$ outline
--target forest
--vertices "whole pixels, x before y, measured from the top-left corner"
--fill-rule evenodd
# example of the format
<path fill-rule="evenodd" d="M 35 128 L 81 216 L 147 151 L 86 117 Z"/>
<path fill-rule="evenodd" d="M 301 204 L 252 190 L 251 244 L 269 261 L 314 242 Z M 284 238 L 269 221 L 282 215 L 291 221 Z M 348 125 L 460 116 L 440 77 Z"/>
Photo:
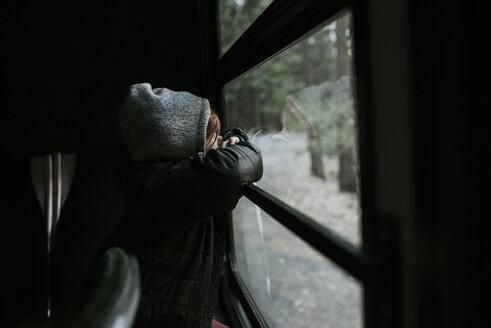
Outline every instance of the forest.
<path fill-rule="evenodd" d="M 240 126 L 250 131 L 265 133 L 280 132 L 289 133 L 294 132 L 307 134 L 311 163 L 311 174 L 325 180 L 326 175 L 322 162 L 323 155 L 339 157 L 340 164 L 339 183 L 342 190 L 355 192 L 359 190 L 357 175 L 357 143 L 354 92 L 353 38 L 351 15 L 343 11 L 299 42 L 257 68 L 233 81 L 225 86 L 225 105 L 227 113 L 227 124 Z M 271 2 L 271 0 L 228 0 L 220 2 L 220 18 L 221 52 L 225 53 L 247 28 Z"/>
<path fill-rule="evenodd" d="M 282 52 L 226 85 L 224 89 L 226 125 L 244 127 L 264 154 L 264 176 L 256 185 L 331 230 L 355 246 L 362 245 L 361 235 L 360 188 L 358 176 L 358 150 L 353 51 L 352 17 L 350 11 L 343 11 Z M 270 327 L 322 327 L 349 328 L 362 326 L 362 285 L 312 248 L 248 200 L 242 199 L 233 213 L 234 246 L 238 270 L 262 315 Z M 221 0 L 220 4 L 221 52 L 225 53 L 230 47 L 271 2 L 263 0 Z"/>

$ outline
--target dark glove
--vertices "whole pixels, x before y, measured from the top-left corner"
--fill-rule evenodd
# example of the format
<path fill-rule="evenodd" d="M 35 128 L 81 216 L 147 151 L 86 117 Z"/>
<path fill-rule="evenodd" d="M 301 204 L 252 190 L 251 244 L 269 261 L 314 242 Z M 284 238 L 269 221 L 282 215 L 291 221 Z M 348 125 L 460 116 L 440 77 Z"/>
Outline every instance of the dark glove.
<path fill-rule="evenodd" d="M 246 132 L 239 128 L 235 127 L 227 129 L 223 132 L 222 140 L 227 140 L 234 136 L 238 137 L 241 141 L 247 141 L 250 139 L 249 138 Z"/>

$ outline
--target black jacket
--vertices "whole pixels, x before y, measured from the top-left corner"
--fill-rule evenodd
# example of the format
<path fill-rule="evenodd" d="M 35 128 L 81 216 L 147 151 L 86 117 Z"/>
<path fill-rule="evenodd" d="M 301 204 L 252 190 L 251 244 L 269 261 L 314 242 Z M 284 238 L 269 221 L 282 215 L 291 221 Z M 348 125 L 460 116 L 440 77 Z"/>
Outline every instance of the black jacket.
<path fill-rule="evenodd" d="M 206 156 L 199 154 L 186 160 L 141 164 L 133 163 L 122 167 L 120 173 L 120 184 L 125 196 L 126 211 L 122 222 L 116 227 L 107 240 L 104 248 L 115 246 L 121 247 L 138 258 L 142 279 L 142 294 L 138 312 L 134 327 L 194 327 L 211 327 L 213 309 L 216 303 L 219 280 L 225 245 L 225 232 L 223 219 L 212 217 L 231 211 L 236 205 L 242 194 L 241 190 L 243 185 L 258 181 L 262 176 L 262 159 L 260 151 L 247 140 L 247 134 L 240 134 L 246 140 L 222 150 L 210 150 Z"/>

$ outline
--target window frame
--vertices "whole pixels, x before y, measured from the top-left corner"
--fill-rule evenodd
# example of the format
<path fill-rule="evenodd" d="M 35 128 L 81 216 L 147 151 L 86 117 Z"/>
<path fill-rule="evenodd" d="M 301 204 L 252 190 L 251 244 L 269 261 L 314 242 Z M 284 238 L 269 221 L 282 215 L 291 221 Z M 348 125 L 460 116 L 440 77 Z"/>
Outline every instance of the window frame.
<path fill-rule="evenodd" d="M 374 216 L 375 188 L 370 172 L 373 172 L 371 114 L 369 91 L 369 50 L 367 26 L 367 3 L 355 0 L 350 1 L 342 0 L 333 1 L 311 0 L 302 1 L 288 0 L 274 0 L 220 58 L 220 26 L 217 0 L 205 3 L 198 2 L 202 28 L 202 40 L 203 90 L 222 119 L 226 119 L 223 88 L 229 82 L 252 70 L 322 28 L 325 24 L 349 8 L 353 14 L 354 34 L 354 51 L 356 82 L 356 103 L 360 165 L 362 219 L 361 224 L 363 243 L 359 249 L 339 236 L 257 186 L 246 187 L 244 191 L 245 196 L 292 232 L 360 281 L 364 287 L 364 327 L 370 328 L 384 324 L 392 327 L 398 319 L 398 300 L 396 255 L 398 238 L 397 231 L 393 218 Z M 240 278 L 235 263 L 235 252 L 232 238 L 228 238 L 221 294 L 224 307 L 237 327 L 269 327 Z M 228 213 L 226 220 L 228 236 L 233 236 L 232 216 Z"/>

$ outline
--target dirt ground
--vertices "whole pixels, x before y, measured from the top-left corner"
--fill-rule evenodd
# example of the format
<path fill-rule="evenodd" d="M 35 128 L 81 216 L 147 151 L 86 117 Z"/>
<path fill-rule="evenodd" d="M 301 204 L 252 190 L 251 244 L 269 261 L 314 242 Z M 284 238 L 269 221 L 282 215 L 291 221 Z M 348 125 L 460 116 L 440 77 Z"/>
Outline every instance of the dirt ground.
<path fill-rule="evenodd" d="M 234 234 L 238 266 L 244 280 L 270 327 L 323 328 L 345 328 L 362 327 L 362 302 L 363 286 L 331 261 L 313 249 L 276 221 L 244 197 L 234 212 Z M 310 159 L 305 135 L 296 135 L 265 135 L 257 137 L 254 141 L 262 150 L 264 161 L 264 177 L 257 185 L 321 223 L 355 245 L 361 245 L 360 230 L 360 211 L 358 194 L 340 192 L 337 184 L 338 162 L 337 157 L 323 158 L 327 179 L 323 180 L 310 175 Z"/>

